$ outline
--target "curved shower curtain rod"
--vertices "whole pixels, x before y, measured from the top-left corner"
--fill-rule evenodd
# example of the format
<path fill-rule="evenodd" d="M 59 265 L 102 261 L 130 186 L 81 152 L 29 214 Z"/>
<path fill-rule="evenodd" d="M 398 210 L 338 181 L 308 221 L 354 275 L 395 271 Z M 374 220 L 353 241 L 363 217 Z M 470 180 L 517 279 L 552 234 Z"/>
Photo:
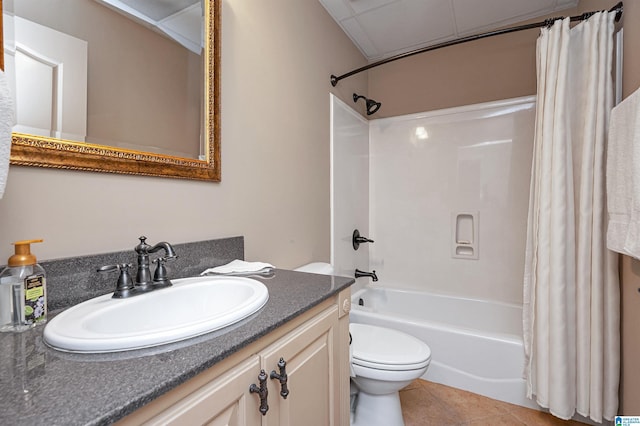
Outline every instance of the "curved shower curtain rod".
<path fill-rule="evenodd" d="M 340 80 L 381 65 L 418 54 L 454 45 L 498 35 L 536 28 L 551 26 L 557 20 L 566 18 L 559 15 L 559 17 L 550 18 L 540 22 L 522 25 L 459 38 L 393 56 L 367 65 L 339 76 L 331 75 L 330 79 L 331 85 L 335 87 Z M 615 21 L 618 22 L 621 18 L 623 11 L 623 2 L 620 2 L 607 12 L 616 12 Z M 570 17 L 570 21 L 582 21 L 601 11 L 586 12 L 580 15 Z"/>

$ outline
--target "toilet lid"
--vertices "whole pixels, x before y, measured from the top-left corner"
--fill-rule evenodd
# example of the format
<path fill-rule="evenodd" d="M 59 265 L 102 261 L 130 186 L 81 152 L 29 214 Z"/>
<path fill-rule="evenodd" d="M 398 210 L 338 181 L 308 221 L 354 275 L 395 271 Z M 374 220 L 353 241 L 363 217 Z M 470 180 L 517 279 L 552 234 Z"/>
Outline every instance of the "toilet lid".
<path fill-rule="evenodd" d="M 351 323 L 349 326 L 352 337 L 351 349 L 353 363 L 361 366 L 389 370 L 407 370 L 423 368 L 429 363 L 431 356 L 431 350 L 424 342 L 408 334 L 396 330 L 364 324 Z"/>

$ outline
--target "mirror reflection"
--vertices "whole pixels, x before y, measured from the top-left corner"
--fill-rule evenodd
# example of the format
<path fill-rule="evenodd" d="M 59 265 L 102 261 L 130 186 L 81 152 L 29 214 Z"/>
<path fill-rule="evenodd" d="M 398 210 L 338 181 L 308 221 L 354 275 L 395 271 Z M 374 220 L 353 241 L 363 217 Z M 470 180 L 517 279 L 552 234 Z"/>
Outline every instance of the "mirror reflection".
<path fill-rule="evenodd" d="M 4 0 L 5 44 L 5 70 L 16 90 L 17 124 L 13 132 L 50 138 L 54 138 L 185 158 L 206 160 L 207 150 L 203 109 L 205 88 L 204 69 L 203 5 L 201 0 L 176 0 L 169 2 L 150 0 Z"/>

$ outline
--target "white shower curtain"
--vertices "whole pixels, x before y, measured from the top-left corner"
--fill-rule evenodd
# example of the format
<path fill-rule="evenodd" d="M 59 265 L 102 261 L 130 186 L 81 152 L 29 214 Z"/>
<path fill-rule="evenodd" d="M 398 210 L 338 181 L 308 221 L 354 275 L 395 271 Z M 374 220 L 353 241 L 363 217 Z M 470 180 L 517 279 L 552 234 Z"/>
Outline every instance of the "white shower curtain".
<path fill-rule="evenodd" d="M 542 30 L 537 45 L 537 68 L 538 84 L 536 122 L 526 249 L 523 316 L 526 359 L 525 372 L 529 397 L 558 417 L 568 419 L 576 412 L 597 422 L 615 417 L 618 404 L 619 362 L 620 353 L 619 330 L 619 297 L 617 255 L 606 249 L 605 148 L 609 117 L 613 102 L 612 65 L 614 13 L 601 12 L 571 28 L 568 18 L 556 21 L 553 26 Z"/>

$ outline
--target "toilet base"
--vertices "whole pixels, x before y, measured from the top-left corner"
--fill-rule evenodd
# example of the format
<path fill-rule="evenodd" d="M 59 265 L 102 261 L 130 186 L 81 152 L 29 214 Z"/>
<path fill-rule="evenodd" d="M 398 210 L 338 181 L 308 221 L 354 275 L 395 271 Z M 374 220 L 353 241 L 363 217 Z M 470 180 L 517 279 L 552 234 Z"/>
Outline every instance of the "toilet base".
<path fill-rule="evenodd" d="M 357 404 L 354 417 L 354 421 L 351 422 L 351 426 L 404 426 L 399 395 L 398 392 L 382 395 L 374 395 L 365 393 L 360 391 L 358 395 Z"/>

